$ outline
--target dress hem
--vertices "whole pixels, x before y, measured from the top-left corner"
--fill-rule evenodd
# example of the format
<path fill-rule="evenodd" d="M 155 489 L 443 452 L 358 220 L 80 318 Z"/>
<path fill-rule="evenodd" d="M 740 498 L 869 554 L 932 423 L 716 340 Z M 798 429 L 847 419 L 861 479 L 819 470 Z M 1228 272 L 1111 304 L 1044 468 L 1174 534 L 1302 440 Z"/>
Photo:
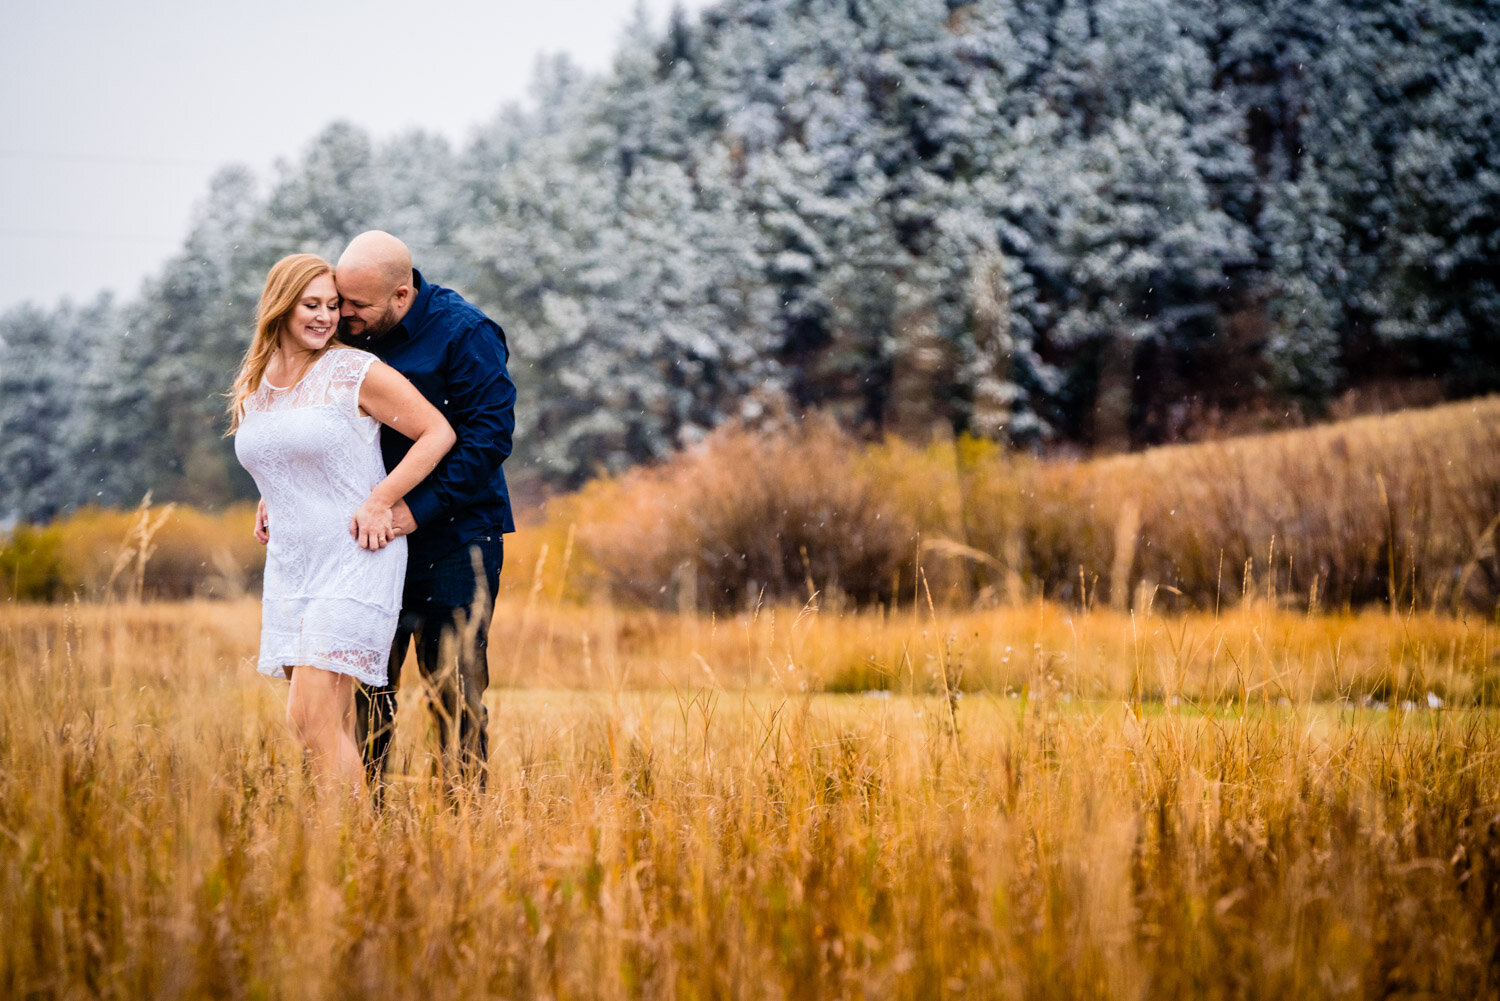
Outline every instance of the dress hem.
<path fill-rule="evenodd" d="M 286 672 L 287 667 L 313 667 L 333 673 L 349 676 L 365 685 L 379 687 L 385 686 L 388 681 L 388 672 L 377 673 L 357 670 L 346 665 L 314 657 L 307 659 L 306 663 L 285 663 L 278 661 L 259 661 L 257 665 L 258 673 L 289 682 Z"/>

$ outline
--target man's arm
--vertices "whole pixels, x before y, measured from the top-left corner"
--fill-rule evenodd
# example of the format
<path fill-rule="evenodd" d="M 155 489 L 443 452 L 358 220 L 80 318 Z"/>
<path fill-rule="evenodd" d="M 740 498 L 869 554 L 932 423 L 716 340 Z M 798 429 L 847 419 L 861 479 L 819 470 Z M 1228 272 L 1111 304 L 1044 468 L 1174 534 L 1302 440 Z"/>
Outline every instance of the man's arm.
<path fill-rule="evenodd" d="M 449 418 L 458 440 L 436 471 L 406 495 L 405 502 L 416 525 L 426 524 L 446 511 L 456 510 L 488 498 L 495 471 L 511 453 L 516 390 L 507 370 L 508 354 L 499 326 L 487 319 L 455 340 L 449 349 L 447 393 Z"/>

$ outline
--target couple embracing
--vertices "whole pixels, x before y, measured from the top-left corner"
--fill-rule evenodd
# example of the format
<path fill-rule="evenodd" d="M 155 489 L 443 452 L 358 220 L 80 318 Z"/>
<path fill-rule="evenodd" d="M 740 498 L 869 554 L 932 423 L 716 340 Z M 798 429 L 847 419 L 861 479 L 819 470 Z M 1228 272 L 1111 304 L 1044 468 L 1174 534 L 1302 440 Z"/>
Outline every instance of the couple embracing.
<path fill-rule="evenodd" d="M 267 548 L 258 670 L 291 681 L 286 719 L 319 771 L 359 792 L 368 779 L 379 793 L 395 721 L 397 683 L 408 650 L 415 642 L 417 667 L 435 689 L 432 704 L 446 779 L 482 788 L 487 758 L 487 639 L 503 557 L 503 534 L 515 531 L 502 464 L 511 451 L 515 392 L 503 330 L 457 293 L 428 282 L 413 268 L 409 249 L 392 235 L 374 230 L 354 237 L 334 267 L 312 254 L 291 255 L 272 266 L 260 301 L 255 335 L 231 391 L 230 417 L 237 455 L 260 489 L 254 534 Z"/>

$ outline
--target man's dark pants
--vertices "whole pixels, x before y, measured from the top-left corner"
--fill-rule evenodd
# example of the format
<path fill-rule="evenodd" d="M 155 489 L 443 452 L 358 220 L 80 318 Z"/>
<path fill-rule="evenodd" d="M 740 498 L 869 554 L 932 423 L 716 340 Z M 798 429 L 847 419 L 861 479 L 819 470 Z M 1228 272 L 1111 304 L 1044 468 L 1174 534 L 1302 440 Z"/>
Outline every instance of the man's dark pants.
<path fill-rule="evenodd" d="M 408 647 L 415 641 L 417 667 L 432 689 L 431 709 L 440 743 L 440 767 L 449 786 L 462 782 L 483 789 L 487 756 L 487 712 L 482 699 L 488 684 L 488 635 L 503 558 L 503 535 L 480 537 L 443 558 L 408 565 L 401 612 L 388 664 L 387 686 L 358 686 L 356 698 L 356 738 L 361 748 L 372 789 L 379 795 L 395 724 L 396 693 Z"/>

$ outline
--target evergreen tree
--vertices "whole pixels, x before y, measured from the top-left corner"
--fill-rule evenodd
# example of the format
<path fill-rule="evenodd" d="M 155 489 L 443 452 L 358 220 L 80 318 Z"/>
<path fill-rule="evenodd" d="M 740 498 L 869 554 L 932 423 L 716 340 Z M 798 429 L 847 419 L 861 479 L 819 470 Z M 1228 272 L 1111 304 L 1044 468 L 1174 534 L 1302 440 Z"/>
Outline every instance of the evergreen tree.
<path fill-rule="evenodd" d="M 1172 422 L 1194 396 L 1209 405 L 1269 392 L 1316 407 L 1361 380 L 1427 372 L 1458 394 L 1500 385 L 1495 260 L 1500 257 L 1499 27 L 1480 0 L 1168 0 L 722 0 L 694 19 L 676 11 L 662 32 L 637 19 L 608 73 L 590 78 L 561 56 L 539 61 L 531 106 L 503 108 L 461 152 L 422 132 L 378 143 L 352 124 L 332 124 L 294 161 L 280 164 L 265 199 L 248 173 L 231 169 L 217 178 L 182 250 L 131 302 L 7 313 L 0 348 L 0 445 L 21 473 L 0 472 L 0 498 L 11 511 L 50 514 L 91 497 L 129 504 L 143 491 L 210 504 L 249 490 L 220 435 L 222 393 L 246 344 L 265 271 L 283 254 L 309 250 L 333 259 L 357 231 L 382 227 L 404 237 L 428 279 L 458 288 L 507 327 L 523 401 L 514 471 L 564 483 L 666 454 L 720 423 L 783 409 L 829 409 L 851 427 L 923 437 L 942 427 L 1021 443 L 1053 438 L 1119 446 L 1174 434 Z M 46 361 L 83 344 L 71 367 Z"/>
<path fill-rule="evenodd" d="M 255 220 L 252 238 L 262 275 L 281 257 L 294 253 L 313 253 L 334 260 L 353 236 L 373 227 L 382 206 L 376 149 L 367 132 L 345 121 L 330 125 L 307 145 L 303 157 L 297 163 L 279 162 L 279 176 L 264 207 Z"/>
<path fill-rule="evenodd" d="M 1455 0 L 1437 3 L 1389 0 L 1342 11 L 1339 31 L 1309 80 L 1305 158 L 1316 164 L 1329 189 L 1334 216 L 1344 234 L 1342 285 L 1333 291 L 1345 318 L 1342 340 L 1346 359 L 1368 374 L 1452 373 L 1468 392 L 1494 386 L 1498 372 L 1492 362 L 1495 308 L 1493 269 L 1496 248 L 1496 95 L 1485 83 L 1500 66 L 1496 24 L 1487 5 Z"/>
<path fill-rule="evenodd" d="M 125 422 L 119 431 L 99 434 L 127 452 L 151 472 L 146 481 L 158 499 L 215 505 L 249 492 L 249 482 L 233 458 L 231 445 L 223 439 L 225 394 L 254 330 L 254 312 L 264 274 L 257 269 L 251 232 L 259 206 L 250 173 L 232 167 L 217 175 L 207 199 L 200 207 L 183 250 L 167 263 L 160 275 L 145 283 L 141 296 L 123 311 L 124 336 L 114 348 L 114 373 L 101 373 L 101 400 L 110 419 Z"/>
<path fill-rule="evenodd" d="M 1343 375 L 1338 332 L 1344 322 L 1338 292 L 1344 281 L 1342 256 L 1343 234 L 1333 210 L 1332 199 L 1316 168 L 1305 166 L 1297 180 L 1274 185 L 1261 221 L 1271 259 L 1269 281 L 1271 332 L 1264 352 L 1276 390 L 1318 406 L 1326 400 Z"/>
<path fill-rule="evenodd" d="M 111 297 L 104 295 L 81 307 L 66 301 L 50 313 L 28 304 L 0 314 L 0 520 L 45 521 L 87 502 L 114 500 L 99 493 L 93 475 L 99 464 L 79 462 L 86 444 L 75 435 L 82 422 L 99 416 L 89 392 L 90 365 L 113 330 L 118 318 Z M 112 462 L 129 462 L 129 456 L 114 456 Z M 127 478 L 132 470 L 125 467 L 117 471 Z"/>
<path fill-rule="evenodd" d="M 1382 235 L 1383 280 L 1378 287 L 1381 318 L 1376 329 L 1383 337 L 1424 346 L 1419 356 L 1425 367 L 1447 373 L 1457 388 L 1471 393 L 1500 386 L 1500 342 L 1495 322 L 1500 313 L 1500 95 L 1493 82 L 1500 78 L 1500 27 L 1493 8 L 1467 3 L 1443 4 L 1402 4 L 1396 11 L 1406 17 L 1387 29 L 1403 55 L 1381 66 L 1399 89 L 1398 103 L 1404 112 L 1390 150 L 1389 226 Z M 1449 55 L 1435 65 L 1432 59 L 1433 48 Z"/>

